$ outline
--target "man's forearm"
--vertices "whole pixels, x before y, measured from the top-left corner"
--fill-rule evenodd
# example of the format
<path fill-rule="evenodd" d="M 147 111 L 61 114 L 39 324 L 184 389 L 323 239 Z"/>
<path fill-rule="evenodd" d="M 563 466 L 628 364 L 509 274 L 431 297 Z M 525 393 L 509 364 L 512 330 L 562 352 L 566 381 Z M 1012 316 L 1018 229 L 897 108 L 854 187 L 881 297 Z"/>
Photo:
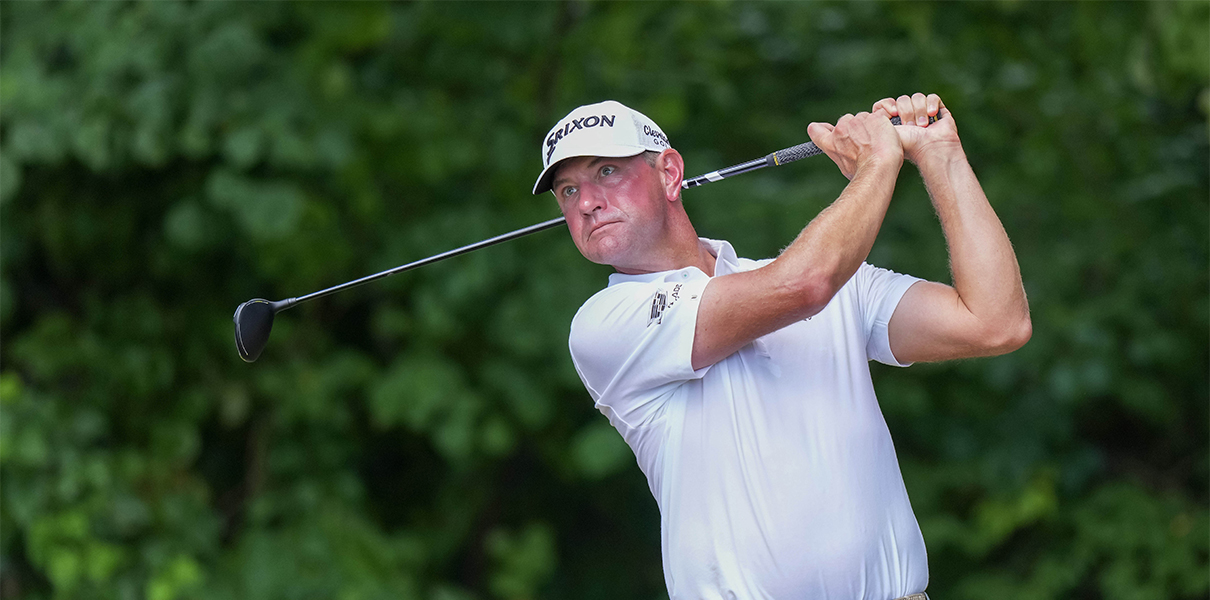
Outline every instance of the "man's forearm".
<path fill-rule="evenodd" d="M 927 153 L 918 166 L 941 222 L 948 246 L 954 287 L 966 308 L 984 324 L 988 331 L 1007 336 L 1028 338 L 1029 311 L 1017 260 L 1005 230 L 986 197 L 961 147 L 957 146 Z"/>
<path fill-rule="evenodd" d="M 818 214 L 783 252 L 773 264 L 788 280 L 806 280 L 809 293 L 819 295 L 816 311 L 822 308 L 853 274 L 869 254 L 889 205 L 902 161 L 900 157 L 874 158 L 857 170 L 852 180 L 835 202 Z"/>

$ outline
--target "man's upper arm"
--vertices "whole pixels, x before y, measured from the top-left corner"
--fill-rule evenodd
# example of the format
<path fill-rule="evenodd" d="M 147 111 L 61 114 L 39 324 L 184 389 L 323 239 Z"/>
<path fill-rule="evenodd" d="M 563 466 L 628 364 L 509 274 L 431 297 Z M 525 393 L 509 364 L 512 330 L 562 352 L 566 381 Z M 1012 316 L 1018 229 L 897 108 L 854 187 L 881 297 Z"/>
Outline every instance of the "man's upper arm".
<path fill-rule="evenodd" d="M 895 309 L 887 328 L 892 353 L 901 362 L 927 362 L 1003 354 L 1017 347 L 1015 332 L 997 331 L 983 323 L 967 308 L 956 289 L 947 285 L 926 281 L 919 281 L 907 290 Z"/>
<path fill-rule="evenodd" d="M 606 406 L 612 422 L 615 416 L 631 427 L 651 419 L 660 408 L 651 403 L 666 390 L 703 375 L 705 371 L 696 371 L 690 367 L 690 351 L 698 302 L 707 279 L 698 271 L 699 277 L 641 283 L 627 283 L 609 288 L 590 299 L 573 319 L 569 340 L 569 349 L 578 374 L 599 407 Z"/>

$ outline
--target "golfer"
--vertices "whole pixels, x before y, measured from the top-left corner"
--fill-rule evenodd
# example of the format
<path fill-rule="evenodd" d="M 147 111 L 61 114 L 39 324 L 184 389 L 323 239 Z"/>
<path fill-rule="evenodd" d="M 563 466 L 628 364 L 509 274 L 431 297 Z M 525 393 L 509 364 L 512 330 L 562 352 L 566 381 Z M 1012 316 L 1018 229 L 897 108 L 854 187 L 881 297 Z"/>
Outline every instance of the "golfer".
<path fill-rule="evenodd" d="M 660 508 L 664 575 L 671 599 L 744 599 L 885 600 L 924 597 L 929 575 L 924 541 L 907 496 L 890 435 L 875 396 L 867 361 L 894 365 L 1003 354 L 1022 346 L 1032 334 L 1028 308 L 1013 248 L 966 159 L 954 117 L 935 94 L 879 100 L 870 111 L 808 126 L 808 134 L 851 182 L 775 259 L 740 259 L 728 242 L 699 238 L 681 203 L 684 161 L 654 121 L 613 100 L 576 108 L 555 126 L 542 143 L 543 169 L 533 193 L 553 191 L 578 250 L 590 261 L 615 267 L 607 287 L 590 298 L 572 320 L 569 346 L 574 365 L 595 404 L 631 447 Z M 918 167 L 943 226 L 952 270 L 953 286 L 925 281 L 866 264 L 905 159 Z"/>

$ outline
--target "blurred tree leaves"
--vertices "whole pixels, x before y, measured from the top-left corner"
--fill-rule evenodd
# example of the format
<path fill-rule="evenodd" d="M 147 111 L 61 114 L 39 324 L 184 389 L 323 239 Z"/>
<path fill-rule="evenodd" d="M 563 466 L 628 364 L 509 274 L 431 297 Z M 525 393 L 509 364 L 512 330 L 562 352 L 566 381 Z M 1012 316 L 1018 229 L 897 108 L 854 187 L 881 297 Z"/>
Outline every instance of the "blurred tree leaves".
<path fill-rule="evenodd" d="M 531 524 L 521 531 L 516 533 L 501 529 L 494 530 L 488 534 L 484 542 L 488 553 L 498 565 L 489 582 L 489 589 L 497 598 L 531 598 L 536 596 L 540 587 L 556 568 L 557 560 L 554 550 L 554 536 L 549 527 L 542 524 Z"/>
<path fill-rule="evenodd" d="M 296 296 L 555 216 L 554 203 L 530 195 L 541 135 L 574 105 L 616 97 L 660 122 L 695 174 L 802 142 L 806 123 L 866 109 L 878 98 L 921 90 L 939 92 L 958 120 L 967 151 L 1018 252 L 1033 313 L 1035 337 L 1018 353 L 990 360 L 875 370 L 876 383 L 930 553 L 931 593 L 952 598 L 1204 598 L 1208 589 L 1208 250 L 1210 69 L 1206 2 L 1110 3 L 250 3 L 0 3 L 0 598 L 586 598 L 662 596 L 657 512 L 629 450 L 592 406 L 566 356 L 567 325 L 580 303 L 603 285 L 608 270 L 585 263 L 562 234 L 545 233 L 301 306 L 279 316 L 268 349 L 256 365 L 241 364 L 232 349 L 230 313 L 243 299 Z M 772 256 L 845 185 L 828 162 L 806 162 L 686 194 L 699 234 L 731 240 L 743 256 Z M 908 168 L 870 262 L 946 282 L 945 244 L 917 175 Z"/>
<path fill-rule="evenodd" d="M 583 475 L 592 479 L 599 479 L 617 472 L 626 466 L 630 466 L 634 461 L 630 449 L 612 427 L 607 423 L 595 423 L 584 428 L 575 436 L 571 450 L 574 464 Z"/>

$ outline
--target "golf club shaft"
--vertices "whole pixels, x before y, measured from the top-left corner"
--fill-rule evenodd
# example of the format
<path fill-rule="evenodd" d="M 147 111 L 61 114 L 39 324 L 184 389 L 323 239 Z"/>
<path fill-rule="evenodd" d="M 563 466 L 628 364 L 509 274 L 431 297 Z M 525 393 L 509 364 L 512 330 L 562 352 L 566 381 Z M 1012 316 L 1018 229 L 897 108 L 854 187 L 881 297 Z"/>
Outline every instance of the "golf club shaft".
<path fill-rule="evenodd" d="M 565 217 L 559 217 L 458 248 L 451 250 L 371 275 L 303 296 L 286 300 L 279 310 L 284 310 L 296 304 L 319 298 L 396 274 L 476 250 L 558 226 L 565 223 Z"/>
<path fill-rule="evenodd" d="M 726 178 L 771 166 L 778 166 L 822 153 L 823 151 L 813 142 L 807 142 L 795 146 L 771 153 L 765 157 L 742 163 L 689 179 L 682 181 L 682 189 L 688 189 L 702 185 L 709 182 L 718 181 Z M 890 118 L 893 125 L 900 125 L 901 121 L 898 115 Z M 937 117 L 929 117 L 929 123 L 934 123 Z"/>
<path fill-rule="evenodd" d="M 718 181 L 726 178 L 771 166 L 777 166 L 822 153 L 820 149 L 812 142 L 808 142 L 772 153 L 763 158 L 750 161 L 682 181 L 682 189 L 688 189 L 702 185 L 709 182 Z"/>
<path fill-rule="evenodd" d="M 300 297 L 286 299 L 272 303 L 275 311 L 285 310 L 297 304 L 329 295 L 406 271 L 486 247 L 552 228 L 565 223 L 565 217 L 559 217 L 448 251 Z M 807 142 L 772 153 L 763 158 L 750 161 L 689 179 L 682 182 L 682 188 L 687 189 L 769 166 L 777 166 L 823 153 L 813 142 Z M 890 118 L 894 125 L 901 124 L 898 116 Z M 930 123 L 936 120 L 930 116 Z"/>

